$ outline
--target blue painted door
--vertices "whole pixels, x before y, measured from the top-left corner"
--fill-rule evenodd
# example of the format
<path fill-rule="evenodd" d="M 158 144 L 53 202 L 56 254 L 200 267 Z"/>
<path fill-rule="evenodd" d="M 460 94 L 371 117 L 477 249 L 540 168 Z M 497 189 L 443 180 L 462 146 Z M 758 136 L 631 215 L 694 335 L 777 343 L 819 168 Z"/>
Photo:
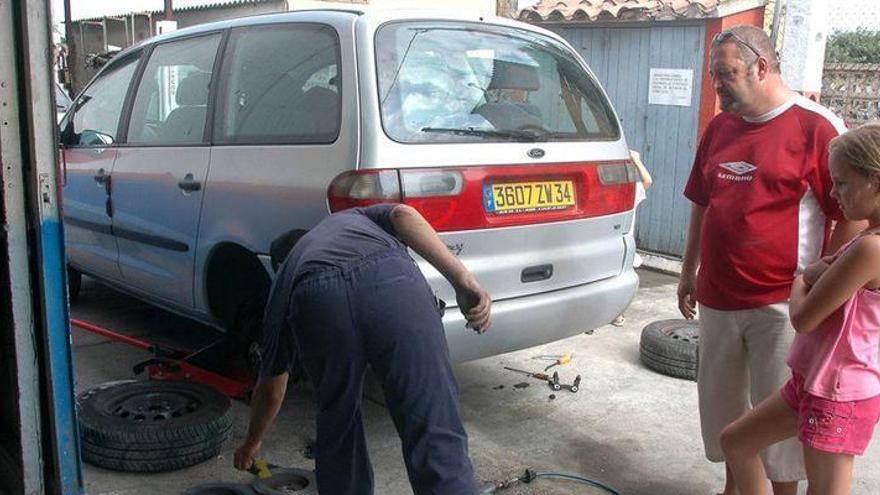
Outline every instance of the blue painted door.
<path fill-rule="evenodd" d="M 703 24 L 651 24 L 604 27 L 564 27 L 556 29 L 583 57 L 595 73 L 606 90 L 622 122 L 629 147 L 640 152 L 654 182 L 645 202 L 639 207 L 636 234 L 639 249 L 681 257 L 685 246 L 690 205 L 682 193 L 690 171 L 697 143 L 703 51 L 704 28 Z M 648 105 L 650 73 L 651 69 L 689 69 L 693 71 L 690 106 Z"/>

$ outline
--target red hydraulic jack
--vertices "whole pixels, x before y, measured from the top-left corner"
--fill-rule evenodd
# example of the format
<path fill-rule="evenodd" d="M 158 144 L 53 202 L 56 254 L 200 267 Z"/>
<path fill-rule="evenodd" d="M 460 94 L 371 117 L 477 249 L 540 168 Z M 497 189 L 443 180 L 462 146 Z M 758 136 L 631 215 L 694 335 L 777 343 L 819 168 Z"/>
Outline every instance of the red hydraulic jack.
<path fill-rule="evenodd" d="M 219 339 L 202 348 L 192 351 L 184 351 L 134 338 L 78 319 L 70 319 L 71 326 L 124 343 L 151 353 L 155 356 L 132 367 L 135 374 L 140 374 L 146 369 L 150 379 L 156 380 L 196 382 L 211 386 L 232 399 L 247 399 L 255 381 L 253 375 L 245 369 L 234 364 L 236 360 L 229 357 L 236 348 L 225 338 Z"/>

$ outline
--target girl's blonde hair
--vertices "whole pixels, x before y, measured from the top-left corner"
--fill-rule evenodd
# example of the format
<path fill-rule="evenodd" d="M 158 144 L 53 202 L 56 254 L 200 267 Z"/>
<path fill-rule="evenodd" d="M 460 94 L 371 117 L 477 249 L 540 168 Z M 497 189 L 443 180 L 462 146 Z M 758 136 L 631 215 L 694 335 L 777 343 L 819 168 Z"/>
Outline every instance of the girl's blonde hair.
<path fill-rule="evenodd" d="M 880 121 L 873 121 L 832 139 L 829 145 L 829 153 L 840 159 L 867 177 L 880 173 Z"/>

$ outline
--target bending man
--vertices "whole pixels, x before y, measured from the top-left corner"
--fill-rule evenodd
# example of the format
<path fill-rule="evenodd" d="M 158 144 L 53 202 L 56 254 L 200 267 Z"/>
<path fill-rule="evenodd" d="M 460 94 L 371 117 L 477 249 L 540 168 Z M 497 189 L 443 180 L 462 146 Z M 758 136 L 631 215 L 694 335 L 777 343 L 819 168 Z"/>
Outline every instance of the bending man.
<path fill-rule="evenodd" d="M 365 443 L 360 406 L 365 369 L 369 364 L 383 387 L 388 408 L 400 436 L 409 479 L 415 494 L 477 494 L 477 490 L 468 454 L 467 437 L 458 412 L 457 388 L 451 368 L 440 308 L 433 292 L 407 251 L 407 245 L 437 269 L 455 288 L 458 306 L 468 321 L 467 326 L 481 333 L 490 327 L 490 296 L 445 245 L 417 211 L 405 205 L 385 204 L 336 212 L 299 239 L 277 275 L 267 306 L 261 375 L 253 396 L 248 436 L 235 455 L 236 468 L 249 468 L 284 399 L 289 373 L 296 359 L 301 359 L 315 389 L 317 402 L 316 472 L 319 492 L 337 495 L 373 494 L 373 474 Z"/>

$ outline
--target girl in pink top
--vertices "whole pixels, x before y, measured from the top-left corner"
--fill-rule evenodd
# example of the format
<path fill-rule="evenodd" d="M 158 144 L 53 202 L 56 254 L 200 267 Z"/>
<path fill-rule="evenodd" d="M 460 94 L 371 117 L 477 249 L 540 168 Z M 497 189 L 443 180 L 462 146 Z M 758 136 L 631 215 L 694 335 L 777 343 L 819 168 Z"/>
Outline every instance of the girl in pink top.
<path fill-rule="evenodd" d="M 847 220 L 866 220 L 866 229 L 836 253 L 809 266 L 793 283 L 790 304 L 791 323 L 797 333 L 788 360 L 793 376 L 782 389 L 726 428 L 722 434 L 722 448 L 742 495 L 767 494 L 768 483 L 759 454 L 767 446 L 796 435 L 803 445 L 809 495 L 839 495 L 851 493 L 853 457 L 862 454 L 869 443 L 880 414 L 880 367 L 877 360 L 880 343 L 880 123 L 866 125 L 834 139 L 830 145 L 830 168 L 833 185 L 831 194 L 839 203 Z"/>

